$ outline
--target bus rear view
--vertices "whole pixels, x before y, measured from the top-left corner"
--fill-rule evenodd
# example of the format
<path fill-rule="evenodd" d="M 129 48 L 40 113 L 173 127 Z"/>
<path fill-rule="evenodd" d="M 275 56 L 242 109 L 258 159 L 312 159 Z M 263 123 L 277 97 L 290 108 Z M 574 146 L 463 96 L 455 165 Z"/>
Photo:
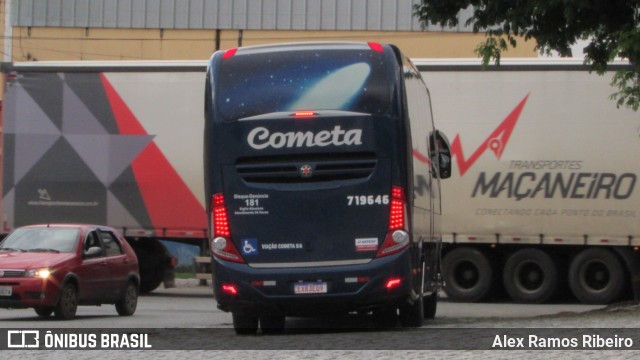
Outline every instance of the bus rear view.
<path fill-rule="evenodd" d="M 286 316 L 310 316 L 370 311 L 378 319 L 387 324 L 398 316 L 404 326 L 421 326 L 425 312 L 435 312 L 436 293 L 435 274 L 439 247 L 433 232 L 434 212 L 423 208 L 420 216 L 414 215 L 413 166 L 414 160 L 404 83 L 403 57 L 395 47 L 370 43 L 304 43 L 240 48 L 214 53 L 207 71 L 205 110 L 205 184 L 209 206 L 214 295 L 220 309 L 232 312 L 234 328 L 240 334 L 282 331 Z M 420 196 L 429 204 L 433 203 L 431 171 L 426 170 L 430 185 Z M 414 226 L 428 234 L 414 236 Z M 426 142 L 429 134 L 425 133 L 419 141 Z"/>

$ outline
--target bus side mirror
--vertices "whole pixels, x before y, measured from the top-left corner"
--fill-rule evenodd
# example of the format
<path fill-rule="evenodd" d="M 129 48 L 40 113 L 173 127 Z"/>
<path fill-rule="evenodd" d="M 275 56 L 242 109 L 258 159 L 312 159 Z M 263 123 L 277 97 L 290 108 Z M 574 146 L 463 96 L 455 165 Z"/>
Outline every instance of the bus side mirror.
<path fill-rule="evenodd" d="M 436 130 L 431 134 L 430 149 L 430 153 L 432 165 L 432 172 L 435 178 L 446 179 L 451 177 L 451 169 L 452 169 L 450 144 L 446 136 L 440 130 Z"/>

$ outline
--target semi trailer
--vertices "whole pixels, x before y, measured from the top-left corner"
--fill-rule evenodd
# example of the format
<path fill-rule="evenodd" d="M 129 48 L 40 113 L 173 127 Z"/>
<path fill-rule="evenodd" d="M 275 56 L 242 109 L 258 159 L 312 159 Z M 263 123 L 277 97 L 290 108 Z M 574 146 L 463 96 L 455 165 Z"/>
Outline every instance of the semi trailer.
<path fill-rule="evenodd" d="M 609 303 L 633 294 L 637 300 L 639 287 L 638 247 L 640 243 L 640 191 L 638 182 L 640 146 L 640 114 L 626 108 L 618 108 L 608 97 L 616 90 L 610 86 L 612 71 L 604 76 L 589 73 L 584 65 L 574 60 L 538 59 L 534 61 L 513 60 L 485 71 L 476 60 L 439 61 L 416 60 L 431 91 L 436 124 L 450 137 L 454 171 L 451 180 L 442 183 L 443 208 L 442 227 L 444 239 L 442 271 L 445 292 L 452 300 L 477 301 L 503 293 L 518 302 L 544 302 L 570 295 L 585 303 Z M 611 71 L 626 65 L 613 63 Z"/>
<path fill-rule="evenodd" d="M 134 63 L 122 62 L 67 62 L 3 64 L 4 86 L 2 130 L 2 233 L 6 234 L 16 227 L 31 224 L 62 222 L 108 224 L 121 231 L 134 249 L 139 259 L 142 292 L 152 291 L 164 281 L 167 286 L 171 285 L 175 261 L 160 240 L 171 240 L 198 245 L 206 238 L 207 223 L 203 204 L 202 149 L 204 67 L 192 67 L 191 63 L 155 62 Z"/>

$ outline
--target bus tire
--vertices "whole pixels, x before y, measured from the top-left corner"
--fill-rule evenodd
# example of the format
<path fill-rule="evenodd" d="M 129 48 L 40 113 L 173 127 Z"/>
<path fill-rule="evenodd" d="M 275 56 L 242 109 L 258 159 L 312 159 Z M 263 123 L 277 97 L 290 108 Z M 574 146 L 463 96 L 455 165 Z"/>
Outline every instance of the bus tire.
<path fill-rule="evenodd" d="M 492 266 L 484 252 L 470 247 L 462 247 L 454 250 L 445 255 L 442 265 L 443 271 L 444 291 L 452 300 L 466 302 L 475 302 L 483 300 L 490 292 L 492 288 L 493 278 L 494 274 Z"/>
<path fill-rule="evenodd" d="M 384 329 L 392 328 L 396 327 L 398 320 L 398 311 L 396 307 L 380 307 L 382 308 L 375 309 L 372 314 L 374 323 L 377 328 Z"/>
<path fill-rule="evenodd" d="M 419 327 L 423 326 L 424 322 L 424 305 L 423 298 L 420 294 L 417 299 L 412 304 L 406 303 L 399 307 L 399 318 L 401 326 L 406 327 Z"/>
<path fill-rule="evenodd" d="M 431 320 L 435 318 L 435 316 L 437 309 L 438 296 L 437 292 L 433 292 L 431 295 L 424 297 L 423 302 L 424 314 L 424 318 L 428 320 Z"/>
<path fill-rule="evenodd" d="M 253 335 L 257 333 L 258 327 L 258 317 L 253 315 L 241 314 L 242 313 L 232 312 L 233 325 L 234 329 L 237 335 Z"/>
<path fill-rule="evenodd" d="M 573 293 L 577 299 L 584 303 L 591 304 L 608 304 L 614 301 L 620 297 L 624 289 L 625 279 L 625 272 L 617 256 L 609 250 L 605 248 L 590 248 L 582 251 L 572 259 L 569 269 L 569 285 Z"/>
<path fill-rule="evenodd" d="M 260 326 L 262 333 L 267 334 L 279 334 L 284 332 L 285 326 L 285 316 L 281 315 L 264 315 L 260 317 Z"/>
<path fill-rule="evenodd" d="M 541 250 L 533 248 L 526 248 L 515 252 L 508 258 L 505 264 L 503 274 L 503 284 L 510 297 L 515 301 L 521 303 L 542 303 L 554 296 L 558 288 L 558 269 L 556 264 L 549 254 Z"/>

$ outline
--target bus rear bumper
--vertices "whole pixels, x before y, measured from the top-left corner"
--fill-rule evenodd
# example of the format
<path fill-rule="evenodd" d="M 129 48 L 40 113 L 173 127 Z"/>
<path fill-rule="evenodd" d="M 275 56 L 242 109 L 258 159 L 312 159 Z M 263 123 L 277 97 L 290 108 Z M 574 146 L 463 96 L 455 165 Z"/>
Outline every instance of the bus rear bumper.
<path fill-rule="evenodd" d="M 257 315 L 274 314 L 289 316 L 313 316 L 332 313 L 345 313 L 353 311 L 365 311 L 388 306 L 397 306 L 408 300 L 413 294 L 414 275 L 421 277 L 420 268 L 412 269 L 409 249 L 400 253 L 377 259 L 365 264 L 326 267 L 290 268 L 254 268 L 246 264 L 238 264 L 225 262 L 215 259 L 213 263 L 214 269 L 214 294 L 220 309 L 226 311 Z"/>

